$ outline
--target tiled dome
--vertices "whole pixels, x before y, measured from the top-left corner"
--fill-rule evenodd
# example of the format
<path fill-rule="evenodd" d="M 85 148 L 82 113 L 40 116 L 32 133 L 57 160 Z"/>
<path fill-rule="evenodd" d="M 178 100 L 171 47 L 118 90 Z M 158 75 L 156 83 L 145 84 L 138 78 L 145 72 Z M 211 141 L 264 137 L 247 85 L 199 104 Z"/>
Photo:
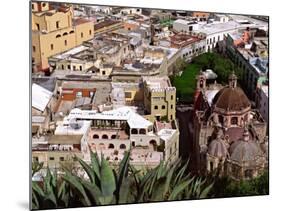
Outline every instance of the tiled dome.
<path fill-rule="evenodd" d="M 208 148 L 208 154 L 209 154 L 215 157 L 222 158 L 222 157 L 225 158 L 228 156 L 228 151 L 226 145 L 223 141 L 223 140 L 219 138 L 212 140 Z"/>
<path fill-rule="evenodd" d="M 214 103 L 215 107 L 228 111 L 240 111 L 250 107 L 251 105 L 249 100 L 243 91 L 240 87 L 229 87 L 229 86 L 220 90 L 216 95 L 213 100 L 213 105 Z"/>

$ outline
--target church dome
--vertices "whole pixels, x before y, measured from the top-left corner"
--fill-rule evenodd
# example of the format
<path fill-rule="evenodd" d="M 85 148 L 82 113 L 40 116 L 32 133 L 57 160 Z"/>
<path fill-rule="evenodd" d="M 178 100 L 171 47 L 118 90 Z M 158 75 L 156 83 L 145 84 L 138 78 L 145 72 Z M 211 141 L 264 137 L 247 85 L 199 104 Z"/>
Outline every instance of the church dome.
<path fill-rule="evenodd" d="M 216 108 L 222 109 L 226 111 L 240 111 L 251 107 L 250 101 L 249 100 L 243 91 L 240 87 L 229 87 L 229 86 L 220 90 L 216 95 L 213 100 L 213 104 L 215 107 Z"/>
<path fill-rule="evenodd" d="M 261 149 L 257 143 L 253 141 L 248 141 L 241 140 L 234 142 L 230 147 L 230 159 L 234 161 L 236 161 L 240 163 L 245 162 L 250 162 L 255 161 L 258 156 L 262 156 L 263 153 L 262 153 Z"/>
<path fill-rule="evenodd" d="M 212 140 L 208 148 L 208 154 L 212 155 L 212 156 L 220 158 L 222 157 L 226 158 L 228 155 L 228 151 L 226 145 L 222 140 L 223 139 L 217 138 L 213 140 Z"/>

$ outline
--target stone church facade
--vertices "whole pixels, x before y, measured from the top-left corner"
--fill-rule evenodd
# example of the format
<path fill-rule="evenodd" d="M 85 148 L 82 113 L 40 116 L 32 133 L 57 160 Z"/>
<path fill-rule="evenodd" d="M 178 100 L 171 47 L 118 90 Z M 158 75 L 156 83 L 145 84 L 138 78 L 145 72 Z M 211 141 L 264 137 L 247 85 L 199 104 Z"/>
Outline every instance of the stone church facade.
<path fill-rule="evenodd" d="M 221 175 L 226 175 L 236 180 L 247 179 L 253 178 L 263 173 L 268 166 L 268 143 L 266 133 L 267 124 L 258 111 L 253 109 L 249 100 L 242 89 L 237 86 L 237 77 L 233 72 L 229 77 L 229 82 L 227 86 L 223 86 L 215 83 L 207 86 L 206 82 L 206 78 L 202 70 L 197 77 L 197 88 L 194 97 L 194 139 L 193 146 L 197 165 L 197 169 L 201 174 L 214 173 Z"/>

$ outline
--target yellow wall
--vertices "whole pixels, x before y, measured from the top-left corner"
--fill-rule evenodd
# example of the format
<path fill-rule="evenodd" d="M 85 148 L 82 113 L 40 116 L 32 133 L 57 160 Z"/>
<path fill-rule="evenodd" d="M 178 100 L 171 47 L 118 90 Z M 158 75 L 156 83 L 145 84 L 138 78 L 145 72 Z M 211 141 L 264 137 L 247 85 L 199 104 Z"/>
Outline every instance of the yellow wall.
<path fill-rule="evenodd" d="M 94 31 L 92 22 L 81 23 L 81 24 L 72 27 L 72 11 L 71 9 L 65 13 L 63 12 L 57 12 L 50 16 L 44 15 L 38 16 L 38 13 L 32 13 L 32 57 L 34 58 L 37 69 L 45 69 L 49 67 L 48 62 L 48 58 L 56 54 L 61 53 L 72 48 L 82 44 L 82 42 L 93 38 L 94 34 Z M 36 22 L 40 27 L 40 31 L 37 30 Z M 59 21 L 59 29 L 57 29 L 56 22 Z M 42 29 L 46 31 L 42 34 Z M 35 51 L 33 51 L 33 46 L 35 46 Z M 81 37 L 81 33 L 83 33 L 83 37 Z"/>
<path fill-rule="evenodd" d="M 80 24 L 75 27 L 76 31 L 76 45 L 78 45 L 82 44 L 82 42 L 86 41 L 93 38 L 94 30 L 93 23 L 91 22 L 85 22 L 87 23 Z M 82 32 L 83 34 L 81 37 Z"/>

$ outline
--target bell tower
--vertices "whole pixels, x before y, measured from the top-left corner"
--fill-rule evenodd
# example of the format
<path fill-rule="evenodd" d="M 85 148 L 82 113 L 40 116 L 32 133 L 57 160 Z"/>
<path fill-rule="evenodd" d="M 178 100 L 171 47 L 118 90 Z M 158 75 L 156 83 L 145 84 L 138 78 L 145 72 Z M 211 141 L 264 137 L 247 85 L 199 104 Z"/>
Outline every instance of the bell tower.
<path fill-rule="evenodd" d="M 197 90 L 201 90 L 202 91 L 206 89 L 206 77 L 202 70 L 199 71 L 201 72 L 197 75 L 196 80 L 197 78 Z"/>
<path fill-rule="evenodd" d="M 229 87 L 234 88 L 236 88 L 237 84 L 237 77 L 234 72 L 234 70 L 231 75 L 229 77 Z"/>

